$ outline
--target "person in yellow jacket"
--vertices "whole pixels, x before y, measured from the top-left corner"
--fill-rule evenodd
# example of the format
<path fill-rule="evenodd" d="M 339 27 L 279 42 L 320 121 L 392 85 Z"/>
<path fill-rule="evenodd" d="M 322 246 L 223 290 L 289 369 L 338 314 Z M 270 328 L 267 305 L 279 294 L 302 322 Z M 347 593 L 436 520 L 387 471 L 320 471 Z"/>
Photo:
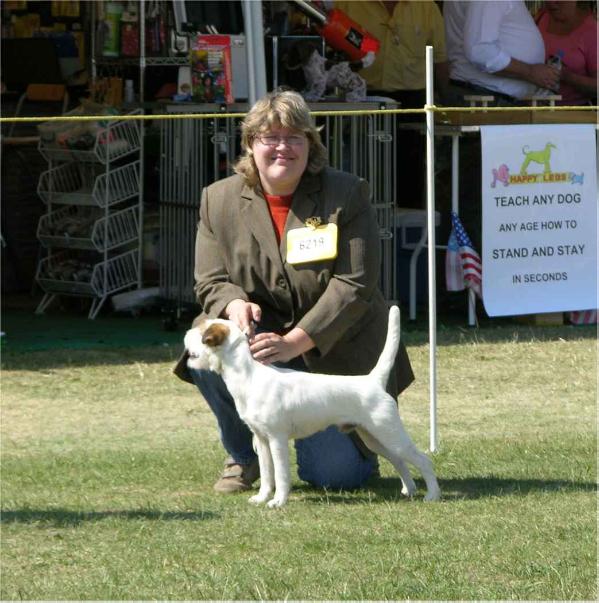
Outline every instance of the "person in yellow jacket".
<path fill-rule="evenodd" d="M 384 94 L 411 106 L 411 98 L 420 100 L 426 87 L 425 76 L 425 50 L 427 45 L 433 46 L 434 51 L 435 77 L 439 92 L 443 93 L 448 81 L 448 70 L 443 16 L 433 0 L 410 1 L 406 0 L 383 1 L 379 0 L 360 0 L 356 1 L 338 0 L 334 5 L 363 27 L 380 41 L 381 47 L 372 65 L 360 71 L 360 75 L 366 80 L 370 94 Z"/>
<path fill-rule="evenodd" d="M 427 45 L 433 46 L 435 85 L 439 100 L 443 101 L 449 82 L 443 17 L 436 3 L 431 0 L 394 0 L 390 1 L 372 0 L 336 0 L 333 7 L 340 9 L 380 41 L 381 46 L 373 64 L 358 73 L 367 81 L 368 96 L 381 96 L 391 98 L 401 104 L 401 108 L 422 108 L 426 99 L 426 69 L 425 50 Z M 397 204 L 403 207 L 423 208 L 425 202 L 424 187 L 425 150 L 424 139 L 419 133 L 404 131 L 399 132 L 398 159 L 398 195 Z M 402 121 L 416 122 L 422 119 L 418 114 L 401 116 Z"/>

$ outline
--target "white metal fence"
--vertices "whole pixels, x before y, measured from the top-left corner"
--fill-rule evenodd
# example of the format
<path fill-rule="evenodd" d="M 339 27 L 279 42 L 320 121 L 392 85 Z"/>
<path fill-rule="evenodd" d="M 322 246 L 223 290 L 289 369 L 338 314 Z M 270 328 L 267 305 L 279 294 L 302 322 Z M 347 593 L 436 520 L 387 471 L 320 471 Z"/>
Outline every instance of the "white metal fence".
<path fill-rule="evenodd" d="M 196 302 L 193 291 L 194 259 L 194 246 L 202 188 L 232 173 L 231 167 L 239 153 L 240 119 L 215 114 L 211 118 L 163 120 L 160 124 L 161 139 L 160 156 L 160 296 L 178 307 Z M 367 114 L 368 109 L 381 109 L 379 102 L 360 106 L 361 114 L 336 114 L 328 108 L 319 107 L 316 123 L 324 127 L 320 133 L 329 153 L 329 163 L 332 167 L 352 173 L 366 179 L 371 186 L 371 201 L 376 210 L 379 224 L 382 259 L 380 285 L 386 299 L 391 302 L 396 298 L 396 252 L 393 237 L 393 226 L 396 184 L 396 159 L 395 114 Z M 193 113 L 194 109 L 187 106 L 184 113 Z M 339 106 L 347 110 L 347 103 Z"/>

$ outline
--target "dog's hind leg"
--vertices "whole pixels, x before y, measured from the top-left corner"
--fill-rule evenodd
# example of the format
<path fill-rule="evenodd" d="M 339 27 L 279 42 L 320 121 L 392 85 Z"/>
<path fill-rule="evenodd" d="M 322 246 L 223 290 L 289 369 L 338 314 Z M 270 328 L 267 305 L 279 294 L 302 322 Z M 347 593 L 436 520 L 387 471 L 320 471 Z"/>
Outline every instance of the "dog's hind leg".
<path fill-rule="evenodd" d="M 407 446 L 398 448 L 397 454 L 406 461 L 416 466 L 424 478 L 427 488 L 427 493 L 424 498 L 425 501 L 434 501 L 439 499 L 441 495 L 439 486 L 433 468 L 432 461 L 425 454 L 421 452 L 411 443 Z"/>
<path fill-rule="evenodd" d="M 269 437 L 270 451 L 274 467 L 275 485 L 275 495 L 267 504 L 268 508 L 282 507 L 286 502 L 289 495 L 291 485 L 289 461 L 288 436 L 279 434 L 279 435 Z"/>
<path fill-rule="evenodd" d="M 401 492 L 404 496 L 412 497 L 416 491 L 416 485 L 407 466 L 400 457 L 394 455 L 375 438 L 370 433 L 363 429 L 357 428 L 356 430 L 363 441 L 370 450 L 387 458 L 393 465 L 399 474 L 403 485 Z"/>
<path fill-rule="evenodd" d="M 275 479 L 272 459 L 267 439 L 254 433 L 254 441 L 259 462 L 260 470 L 260 487 L 257 494 L 249 498 L 249 502 L 255 504 L 262 504 L 267 502 L 274 491 L 275 483 Z"/>
<path fill-rule="evenodd" d="M 413 464 L 421 473 L 425 481 L 428 491 L 425 497 L 425 501 L 436 500 L 440 498 L 440 491 L 431 460 L 424 454 L 417 449 L 404 428 L 399 414 L 394 408 L 392 413 L 383 411 L 378 418 L 370 417 L 371 425 L 365 424 L 361 427 L 370 432 L 379 442 L 386 451 L 381 453 L 389 459 L 401 474 L 402 463 L 397 460 Z"/>

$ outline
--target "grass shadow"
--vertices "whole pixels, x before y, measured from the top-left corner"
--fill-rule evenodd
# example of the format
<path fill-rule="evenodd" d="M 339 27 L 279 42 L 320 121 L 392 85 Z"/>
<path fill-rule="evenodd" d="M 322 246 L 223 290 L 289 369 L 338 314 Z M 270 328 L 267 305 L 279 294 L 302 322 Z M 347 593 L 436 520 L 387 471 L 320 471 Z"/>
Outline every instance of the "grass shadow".
<path fill-rule="evenodd" d="M 164 521 L 203 521 L 218 518 L 217 514 L 207 511 L 185 512 L 168 512 L 156 510 L 126 510 L 104 511 L 75 511 L 64 509 L 22 509 L 18 510 L 1 510 L 0 524 L 20 523 L 19 524 L 47 523 L 57 527 L 72 527 L 91 522 L 96 522 L 108 519 L 114 519 Z"/>
<path fill-rule="evenodd" d="M 474 499 L 505 496 L 525 496 L 529 494 L 544 492 L 595 492 L 597 487 L 595 483 L 590 482 L 563 480 L 531 479 L 512 479 L 489 476 L 487 477 L 471 477 L 440 480 L 440 485 L 445 499 Z M 396 480 L 401 484 L 400 480 Z"/>
<path fill-rule="evenodd" d="M 117 364 L 137 361 L 158 362 L 169 360 L 175 361 L 183 348 L 184 328 L 173 331 L 164 331 L 160 316 L 150 315 L 134 318 L 126 316 L 103 316 L 91 321 L 87 317 L 67 315 L 35 315 L 30 312 L 9 309 L 2 312 L 2 329 L 5 334 L 2 339 L 3 363 L 12 370 L 26 369 L 36 365 L 42 368 L 59 368 L 63 366 L 84 366 L 88 364 Z"/>
<path fill-rule="evenodd" d="M 563 480 L 519 479 L 500 478 L 492 476 L 484 477 L 474 476 L 465 478 L 443 479 L 439 480 L 443 500 L 447 501 L 458 500 L 473 500 L 505 496 L 525 496 L 529 494 L 544 492 L 557 492 L 561 491 L 570 492 L 580 491 L 587 492 L 597 492 L 597 483 Z M 363 489 L 351 491 L 323 491 L 306 484 L 294 487 L 293 491 L 302 494 L 302 499 L 309 502 L 322 502 L 325 498 L 327 502 L 338 504 L 360 504 L 406 500 L 401 493 L 402 483 L 399 478 L 391 478 L 373 478 Z M 424 493 L 425 487 L 422 480 L 416 480 L 419 491 L 417 498 Z"/>
<path fill-rule="evenodd" d="M 2 342 L 3 364 L 7 370 L 33 370 L 94 365 L 107 365 L 141 361 L 149 363 L 171 361 L 173 365 L 183 348 L 183 335 L 192 318 L 183 320 L 176 331 L 168 332 L 164 330 L 160 316 L 150 315 L 133 318 L 125 316 L 103 316 L 92 322 L 83 316 L 59 315 L 36 316 L 30 312 L 13 310 L 3 311 L 3 331 L 7 332 Z M 486 322 L 476 329 L 464 326 L 463 321 L 440 326 L 437 335 L 437 346 L 543 341 L 597 339 L 597 326 L 578 326 L 566 325 L 558 327 L 524 326 L 505 321 Z M 409 348 L 427 345 L 429 340 L 427 323 L 412 325 L 405 321 L 402 337 Z"/>
<path fill-rule="evenodd" d="M 86 367 L 117 366 L 133 365 L 139 363 L 150 364 L 168 362 L 174 367 L 177 360 L 183 349 L 182 345 L 168 345 L 156 344 L 155 346 L 139 347 L 108 347 L 104 349 L 85 349 L 71 350 L 67 349 L 16 351 L 8 349 L 2 349 L 2 370 L 21 371 L 30 371 L 72 369 Z"/>

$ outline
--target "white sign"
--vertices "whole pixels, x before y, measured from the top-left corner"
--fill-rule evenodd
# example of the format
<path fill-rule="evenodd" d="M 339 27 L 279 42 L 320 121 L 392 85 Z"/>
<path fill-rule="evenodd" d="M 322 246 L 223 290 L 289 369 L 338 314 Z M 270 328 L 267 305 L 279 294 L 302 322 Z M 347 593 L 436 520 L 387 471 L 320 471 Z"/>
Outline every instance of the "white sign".
<path fill-rule="evenodd" d="M 597 308 L 597 175 L 595 126 L 587 124 L 491 126 L 481 127 L 482 160 L 482 240 L 483 298 L 485 309 L 489 316 L 511 315 Z"/>

